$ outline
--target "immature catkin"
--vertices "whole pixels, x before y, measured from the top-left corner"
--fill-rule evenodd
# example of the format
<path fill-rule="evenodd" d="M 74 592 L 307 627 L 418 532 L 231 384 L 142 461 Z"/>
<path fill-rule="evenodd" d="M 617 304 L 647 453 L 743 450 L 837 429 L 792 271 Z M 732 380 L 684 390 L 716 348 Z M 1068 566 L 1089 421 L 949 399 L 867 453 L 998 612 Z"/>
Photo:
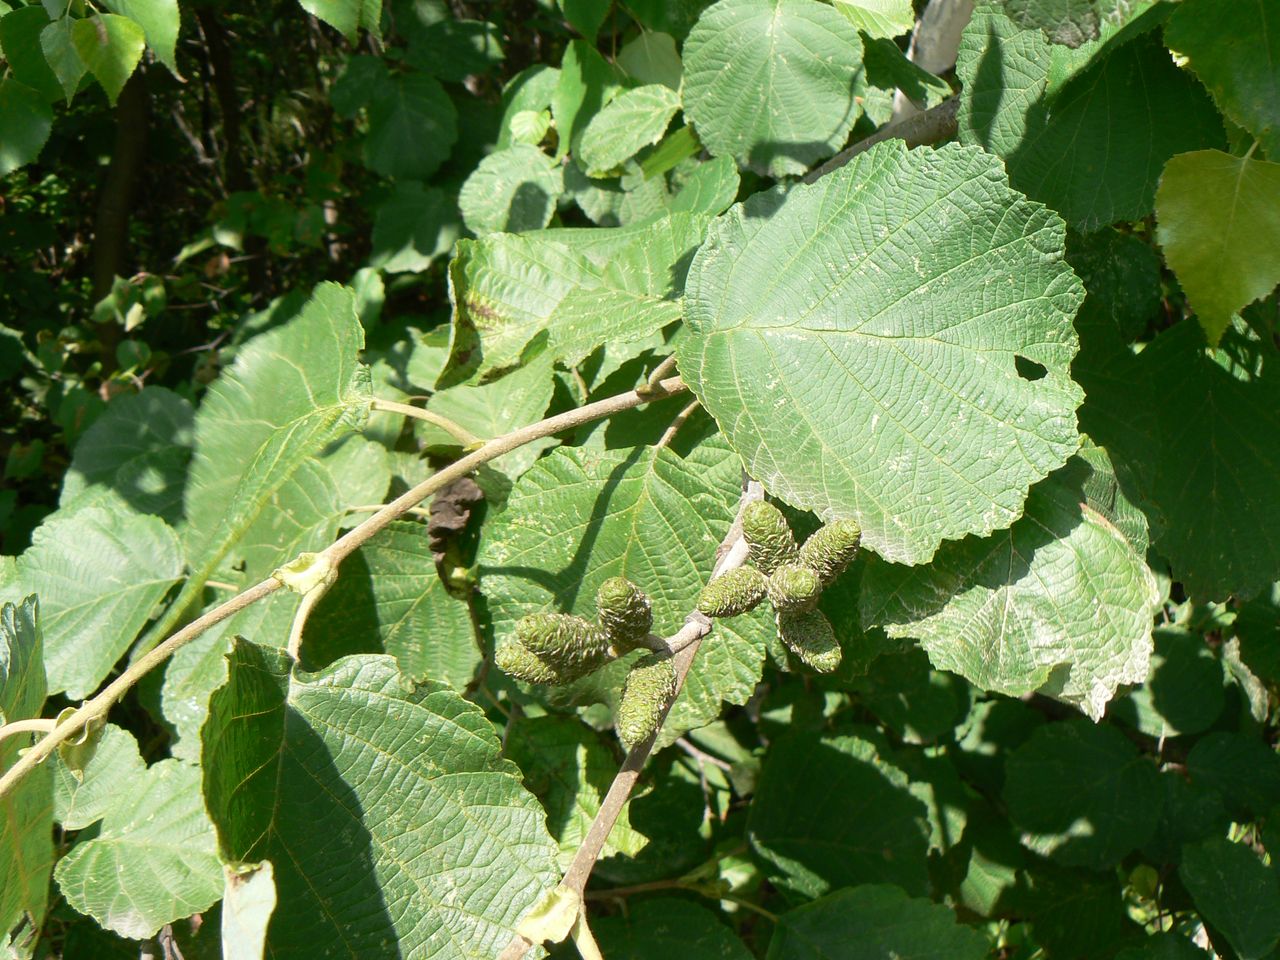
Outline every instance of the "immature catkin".
<path fill-rule="evenodd" d="M 709 617 L 720 618 L 737 616 L 756 607 L 766 595 L 767 583 L 765 576 L 753 567 L 745 566 L 730 570 L 710 582 L 703 588 L 697 603 L 698 611 Z"/>
<path fill-rule="evenodd" d="M 661 720 L 663 708 L 675 696 L 677 684 L 674 668 L 670 655 L 654 653 L 639 660 L 627 676 L 616 720 L 616 727 L 620 740 L 629 750 L 655 732 Z"/>
<path fill-rule="evenodd" d="M 504 672 L 514 678 L 531 683 L 559 685 L 570 682 L 574 677 L 567 674 L 572 673 L 556 667 L 534 654 L 521 644 L 513 641 L 498 648 L 495 655 L 495 663 Z"/>
<path fill-rule="evenodd" d="M 799 550 L 799 561 L 815 571 L 824 586 L 830 584 L 854 559 L 859 548 L 862 530 L 859 524 L 854 519 L 841 519 L 825 525 L 812 535 Z"/>
<path fill-rule="evenodd" d="M 788 563 L 778 566 L 768 580 L 767 590 L 770 601 L 778 613 L 798 614 L 811 610 L 816 606 L 822 587 L 817 573 L 808 567 L 798 563 Z"/>
<path fill-rule="evenodd" d="M 515 626 L 516 642 L 557 669 L 575 671 L 585 667 L 588 673 L 609 659 L 608 639 L 596 625 L 582 618 L 573 615 L 553 613 L 542 613 L 524 616 Z"/>
<path fill-rule="evenodd" d="M 841 664 L 842 652 L 829 621 L 821 611 L 814 610 L 800 614 L 778 614 L 777 621 L 779 636 L 796 657 L 807 666 L 820 673 L 831 673 Z"/>
<path fill-rule="evenodd" d="M 613 649 L 620 654 L 646 645 L 653 626 L 653 616 L 650 600 L 640 588 L 624 577 L 614 577 L 606 580 L 598 588 L 596 600 L 598 621 Z"/>
<path fill-rule="evenodd" d="M 780 510 L 766 501 L 755 501 L 747 506 L 742 515 L 743 536 L 749 547 L 749 563 L 768 576 L 780 565 L 797 559 L 798 551 L 790 529 Z"/>

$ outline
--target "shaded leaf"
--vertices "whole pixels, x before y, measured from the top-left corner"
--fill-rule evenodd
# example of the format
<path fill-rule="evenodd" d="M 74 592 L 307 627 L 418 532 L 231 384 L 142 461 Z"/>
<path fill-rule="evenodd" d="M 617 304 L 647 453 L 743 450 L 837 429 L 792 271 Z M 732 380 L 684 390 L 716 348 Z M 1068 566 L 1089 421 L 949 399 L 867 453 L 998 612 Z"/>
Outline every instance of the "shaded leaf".
<path fill-rule="evenodd" d="M 12 77 L 0 79 L 0 176 L 5 176 L 37 157 L 48 139 L 52 126 L 52 111 L 41 93 Z"/>
<path fill-rule="evenodd" d="M 1270 955 L 1280 938 L 1280 882 L 1248 847 L 1220 838 L 1214 838 L 1185 848 L 1179 874 L 1202 917 L 1225 937 L 1241 960 L 1262 960 Z"/>
<path fill-rule="evenodd" d="M 728 924 L 713 911 L 690 901 L 669 898 L 659 898 L 639 901 L 629 906 L 627 914 L 601 918 L 592 925 L 603 954 L 611 960 L 666 960 L 676 955 L 683 960 L 748 960 L 753 956 L 733 932 Z"/>
<path fill-rule="evenodd" d="M 449 253 L 459 232 L 458 215 L 454 205 L 440 189 L 426 187 L 415 181 L 397 182 L 389 199 L 377 209 L 372 234 L 371 265 L 390 273 L 415 272 L 425 271 L 437 259 Z"/>
<path fill-rule="evenodd" d="M 395 178 L 428 178 L 448 156 L 458 136 L 456 109 L 436 78 L 420 74 L 406 73 L 385 80 L 373 89 L 368 107 L 369 130 L 364 143 L 364 161 L 373 171 Z"/>
<path fill-rule="evenodd" d="M 526 144 L 516 144 L 491 154 L 481 161 L 462 186 L 458 201 L 466 226 L 477 235 L 499 232 L 518 233 L 545 228 L 554 213 L 557 199 L 564 190 L 561 168 L 537 147 Z"/>
<path fill-rule="evenodd" d="M 299 0 L 300 6 L 309 13 L 317 17 L 335 28 L 350 40 L 354 39 L 359 28 L 363 27 L 376 37 L 380 35 L 380 23 L 382 0 Z"/>

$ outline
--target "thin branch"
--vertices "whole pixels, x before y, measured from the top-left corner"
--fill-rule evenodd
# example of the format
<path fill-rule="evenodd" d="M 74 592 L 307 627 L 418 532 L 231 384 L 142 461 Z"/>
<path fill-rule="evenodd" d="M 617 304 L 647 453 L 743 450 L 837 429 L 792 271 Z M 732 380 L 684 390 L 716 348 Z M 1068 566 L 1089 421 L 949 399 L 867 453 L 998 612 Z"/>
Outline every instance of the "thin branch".
<path fill-rule="evenodd" d="M 664 359 L 651 373 L 641 391 L 647 393 L 659 388 L 662 381 L 676 373 L 677 361 L 674 354 Z"/>
<path fill-rule="evenodd" d="M 439 427 L 466 446 L 481 444 L 484 440 L 453 421 L 429 410 L 392 401 L 375 398 L 370 406 L 374 410 L 399 414 L 427 422 Z"/>
<path fill-rule="evenodd" d="M 696 399 L 687 404 L 673 420 L 664 432 L 655 446 L 656 450 L 664 448 L 670 444 L 680 429 L 700 406 L 700 402 Z"/>
<path fill-rule="evenodd" d="M 440 489 L 481 466 L 528 443 L 685 390 L 685 384 L 677 377 L 662 382 L 655 393 L 627 392 L 554 416 L 485 443 L 480 449 L 442 469 L 381 509 L 322 551 L 334 567 L 382 529 Z M 102 718 L 144 676 L 206 630 L 283 587 L 273 576 L 256 584 L 193 621 L 144 654 L 107 687 L 58 724 L 0 777 L 0 797 L 7 796 L 28 773 L 52 754 L 57 747 L 94 721 Z"/>
<path fill-rule="evenodd" d="M 924 112 L 914 114 L 900 121 L 888 124 L 868 137 L 849 147 L 803 177 L 803 183 L 814 183 L 820 178 L 846 164 L 855 157 L 884 140 L 900 138 L 910 147 L 939 142 L 956 134 L 959 98 L 953 97 Z"/>
<path fill-rule="evenodd" d="M 16 721 L 0 726 L 0 741 L 8 737 L 25 733 L 49 733 L 56 725 L 56 721 L 52 719 L 43 719 L 37 718 Z"/>
<path fill-rule="evenodd" d="M 700 763 L 712 765 L 723 771 L 729 772 L 733 769 L 731 764 L 697 747 L 686 738 L 682 737 L 674 742 L 681 750 Z"/>
<path fill-rule="evenodd" d="M 677 679 L 676 692 L 664 708 L 655 732 L 631 749 L 614 779 L 588 831 L 564 875 L 561 885 L 583 896 L 588 879 L 618 818 L 630 795 L 649 756 L 668 713 L 683 686 L 702 640 L 712 630 L 712 621 L 695 611 L 689 615 L 684 626 L 667 641 L 674 652 L 673 661 Z M 763 489 L 758 482 L 746 480 L 734 523 L 717 551 L 717 560 L 711 575 L 711 580 L 745 563 L 747 553 L 741 533 L 741 515 L 750 503 L 763 498 Z M 516 933 L 500 955 L 500 960 L 520 960 L 534 944 Z"/>

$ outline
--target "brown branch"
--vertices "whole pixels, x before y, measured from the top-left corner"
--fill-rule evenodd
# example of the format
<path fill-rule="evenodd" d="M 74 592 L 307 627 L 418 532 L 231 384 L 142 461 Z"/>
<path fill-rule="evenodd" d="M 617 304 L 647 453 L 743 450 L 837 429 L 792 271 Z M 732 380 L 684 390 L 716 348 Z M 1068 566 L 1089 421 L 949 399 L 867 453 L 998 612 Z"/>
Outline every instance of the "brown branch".
<path fill-rule="evenodd" d="M 702 641 L 712 629 L 712 621 L 696 611 L 688 616 L 682 629 L 667 639 L 667 646 L 674 651 L 673 662 L 677 679 L 676 693 L 663 709 L 661 721 L 654 733 L 631 749 L 611 785 L 586 835 L 580 845 L 560 884 L 583 898 L 588 879 L 620 814 L 636 784 L 669 712 L 683 685 Z M 741 515 L 749 504 L 763 498 L 763 488 L 754 481 L 746 481 L 735 519 L 728 533 L 717 550 L 717 558 L 710 580 L 744 564 L 747 556 L 746 544 L 741 535 Z M 521 960 L 534 943 L 516 933 L 501 954 L 499 960 Z"/>
<path fill-rule="evenodd" d="M 928 110 L 887 125 L 868 137 L 850 146 L 806 175 L 802 182 L 810 184 L 844 165 L 876 144 L 889 139 L 903 139 L 909 147 L 934 143 L 947 139 L 956 133 L 959 98 L 953 97 Z"/>

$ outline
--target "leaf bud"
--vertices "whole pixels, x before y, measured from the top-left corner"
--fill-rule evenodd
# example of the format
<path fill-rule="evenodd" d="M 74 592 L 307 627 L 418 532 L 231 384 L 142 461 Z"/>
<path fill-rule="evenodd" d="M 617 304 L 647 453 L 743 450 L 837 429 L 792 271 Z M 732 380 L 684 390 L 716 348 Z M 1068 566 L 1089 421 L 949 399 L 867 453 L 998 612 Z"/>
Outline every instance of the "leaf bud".
<path fill-rule="evenodd" d="M 748 505 L 742 515 L 743 535 L 749 547 L 749 562 L 767 576 L 771 574 L 780 564 L 797 560 L 798 552 L 793 536 L 784 516 L 776 506 L 766 501 L 757 501 Z"/>
<path fill-rule="evenodd" d="M 813 610 L 805 613 L 795 614 L 779 613 L 777 618 L 778 632 L 783 642 L 802 663 L 820 673 L 830 673 L 839 667 L 842 657 L 842 652 L 829 620 L 821 611 Z"/>
<path fill-rule="evenodd" d="M 759 604 L 766 594 L 766 577 L 753 567 L 745 566 L 730 570 L 711 581 L 703 588 L 697 603 L 698 611 L 709 617 L 719 618 L 736 616 L 749 611 Z"/>
<path fill-rule="evenodd" d="M 854 519 L 840 519 L 824 525 L 808 539 L 799 551 L 799 561 L 816 572 L 823 586 L 830 584 L 856 557 L 861 538 L 861 527 Z"/>
<path fill-rule="evenodd" d="M 620 739 L 628 750 L 652 735 L 659 727 L 663 710 L 676 693 L 677 686 L 674 668 L 670 655 L 654 653 L 639 660 L 627 676 L 616 720 L 616 728 Z"/>
<path fill-rule="evenodd" d="M 604 663 L 609 657 L 608 641 L 603 632 L 595 624 L 574 615 L 551 613 L 539 613 L 523 617 L 515 626 L 516 641 L 529 651 L 558 669 L 574 671 L 584 667 L 587 673 Z"/>
<path fill-rule="evenodd" d="M 637 648 L 647 646 L 653 623 L 653 616 L 650 600 L 641 589 L 625 577 L 612 577 L 602 583 L 597 592 L 596 601 L 598 621 L 608 641 L 617 653 L 624 653 Z"/>
<path fill-rule="evenodd" d="M 822 585 L 816 572 L 808 567 L 798 563 L 788 563 L 778 566 L 768 580 L 767 589 L 769 598 L 775 609 L 780 613 L 802 613 L 813 609 L 816 605 L 822 589 Z"/>

